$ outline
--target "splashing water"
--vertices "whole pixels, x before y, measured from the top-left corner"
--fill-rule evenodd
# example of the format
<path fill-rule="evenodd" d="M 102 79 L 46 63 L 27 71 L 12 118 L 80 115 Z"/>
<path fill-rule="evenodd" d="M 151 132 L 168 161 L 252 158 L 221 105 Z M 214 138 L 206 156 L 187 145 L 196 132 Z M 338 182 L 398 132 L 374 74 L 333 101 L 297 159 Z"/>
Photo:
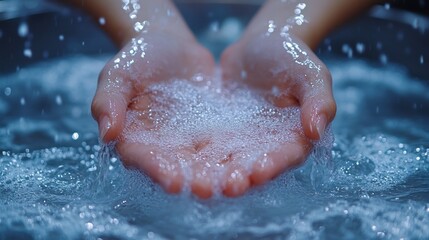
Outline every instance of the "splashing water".
<path fill-rule="evenodd" d="M 398 69 L 382 69 L 360 62 L 328 61 L 334 78 L 334 89 L 339 110 L 332 128 L 336 138 L 330 162 L 321 160 L 326 152 L 319 148 L 327 145 L 323 142 L 304 166 L 283 175 L 266 185 L 253 189 L 243 197 L 231 199 L 221 197 L 203 201 L 187 196 L 166 194 L 155 184 L 142 174 L 124 168 L 110 146 L 99 146 L 96 125 L 91 118 L 88 110 L 98 74 L 106 58 L 74 57 L 47 62 L 24 69 L 17 73 L 0 77 L 0 147 L 0 238 L 11 239 L 170 239 L 209 238 L 326 239 L 345 238 L 368 239 L 423 239 L 429 234 L 429 184 L 429 142 L 427 85 L 423 82 L 409 77 Z M 177 83 L 176 87 L 196 97 L 199 89 L 186 88 L 186 83 Z M 215 102 L 216 86 L 210 96 L 201 96 Z M 161 84 L 152 88 L 168 92 L 165 85 Z M 19 104 L 22 97 L 26 99 L 26 105 Z M 240 103 L 231 101 L 231 109 Z M 57 104 L 57 96 L 61 96 L 61 104 Z M 255 103 L 261 104 L 257 98 L 252 98 Z"/>

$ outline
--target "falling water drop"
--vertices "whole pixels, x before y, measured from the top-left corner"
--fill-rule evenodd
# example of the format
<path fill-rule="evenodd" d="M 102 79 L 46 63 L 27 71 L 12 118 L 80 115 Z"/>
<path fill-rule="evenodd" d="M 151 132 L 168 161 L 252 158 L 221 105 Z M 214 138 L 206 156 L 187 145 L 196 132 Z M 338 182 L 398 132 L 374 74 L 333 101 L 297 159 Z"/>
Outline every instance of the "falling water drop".
<path fill-rule="evenodd" d="M 30 58 L 32 57 L 32 50 L 30 49 L 24 49 L 23 53 L 25 57 Z"/>
<path fill-rule="evenodd" d="M 62 105 L 62 99 L 60 95 L 57 95 L 55 99 L 56 104 L 58 105 Z"/>
<path fill-rule="evenodd" d="M 76 132 L 75 131 L 72 135 L 72 139 L 75 140 L 77 140 L 79 138 L 79 134 Z"/>
<path fill-rule="evenodd" d="M 361 54 L 365 51 L 365 45 L 362 43 L 357 43 L 356 46 L 356 51 Z"/>
<path fill-rule="evenodd" d="M 26 22 L 23 22 L 19 25 L 18 30 L 18 35 L 21 37 L 25 37 L 27 36 L 29 31 L 28 26 Z"/>
<path fill-rule="evenodd" d="M 388 60 L 388 58 L 386 54 L 380 54 L 379 59 L 382 64 L 387 64 Z"/>
<path fill-rule="evenodd" d="M 99 20 L 99 24 L 101 25 L 105 25 L 106 21 L 104 17 L 100 17 Z"/>

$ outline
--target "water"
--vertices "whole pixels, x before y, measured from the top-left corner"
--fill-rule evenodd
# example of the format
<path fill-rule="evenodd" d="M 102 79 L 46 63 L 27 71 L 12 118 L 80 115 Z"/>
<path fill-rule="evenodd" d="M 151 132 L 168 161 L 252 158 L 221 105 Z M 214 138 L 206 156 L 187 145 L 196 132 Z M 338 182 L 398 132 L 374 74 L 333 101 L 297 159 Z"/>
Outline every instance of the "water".
<path fill-rule="evenodd" d="M 334 80 L 334 87 L 339 110 L 332 126 L 335 138 L 331 161 L 320 161 L 317 153 L 303 166 L 251 191 L 243 197 L 232 199 L 220 197 L 204 201 L 199 200 L 189 195 L 168 195 L 143 175 L 124 168 L 116 157 L 110 153 L 109 146 L 98 146 L 96 125 L 90 116 L 89 107 L 98 74 L 107 57 L 76 56 L 38 64 L 0 78 L 0 239 L 187 239 L 191 238 L 238 239 L 249 238 L 272 239 L 425 239 L 429 234 L 429 127 L 426 122 L 429 117 L 429 86 L 423 81 L 413 79 L 396 67 L 382 69 L 362 62 L 334 60 L 328 61 Z"/>
<path fill-rule="evenodd" d="M 241 176 L 248 177 L 255 162 L 270 153 L 282 148 L 289 143 L 296 144 L 308 144 L 300 141 L 304 136 L 300 119 L 300 111 L 298 107 L 280 108 L 276 107 L 264 98 L 265 91 L 261 90 L 257 91 L 238 81 L 229 81 L 227 85 L 222 83 L 220 71 L 215 78 L 195 77 L 191 80 L 183 79 L 174 79 L 157 83 L 147 87 L 138 98 L 134 99 L 127 114 L 122 141 L 131 144 L 137 143 L 146 146 L 160 146 L 162 150 L 157 155 L 156 165 L 170 166 L 177 162 L 179 170 L 183 175 L 185 188 L 191 187 L 193 182 L 199 182 L 199 176 L 212 183 L 216 194 L 221 194 L 221 190 L 226 189 L 225 182 L 230 176 Z M 324 148 L 330 148 L 325 143 Z M 240 169 L 234 172 L 230 169 Z M 126 152 L 120 152 L 125 156 Z M 171 174 L 177 171 L 171 170 Z M 327 137 L 332 135 L 328 133 Z"/>

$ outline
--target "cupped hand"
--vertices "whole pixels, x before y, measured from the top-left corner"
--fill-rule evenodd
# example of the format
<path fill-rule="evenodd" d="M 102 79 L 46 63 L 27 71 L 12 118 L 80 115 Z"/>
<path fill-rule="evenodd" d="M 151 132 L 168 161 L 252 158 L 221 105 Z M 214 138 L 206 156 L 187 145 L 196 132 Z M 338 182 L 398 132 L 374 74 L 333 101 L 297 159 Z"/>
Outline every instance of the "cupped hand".
<path fill-rule="evenodd" d="M 183 184 L 183 175 L 176 166 L 177 162 L 172 159 L 164 163 L 159 161 L 163 152 L 162 146 L 147 146 L 142 143 L 127 141 L 123 136 L 128 111 L 143 109 L 145 104 L 140 101 L 146 88 L 152 84 L 175 78 L 189 79 L 196 75 L 211 75 L 215 65 L 213 57 L 208 50 L 199 45 L 193 37 L 185 37 L 179 34 L 152 31 L 141 35 L 134 38 L 120 50 L 118 54 L 109 61 L 101 72 L 95 96 L 92 105 L 92 113 L 99 126 L 100 136 L 103 142 L 117 141 L 115 148 L 126 166 L 136 168 L 146 173 L 153 179 L 158 182 L 169 192 L 179 192 Z"/>
<path fill-rule="evenodd" d="M 215 182 L 222 183 L 217 185 L 226 196 L 237 196 L 242 194 L 252 186 L 264 183 L 284 171 L 302 163 L 312 148 L 312 140 L 318 140 L 335 114 L 335 104 L 332 98 L 330 75 L 322 63 L 298 40 L 285 42 L 283 38 L 271 38 L 264 36 L 247 41 L 243 40 L 231 47 L 223 54 L 221 62 L 225 79 L 233 79 L 247 83 L 259 92 L 276 107 L 300 106 L 303 127 L 291 123 L 288 140 L 280 143 L 274 141 L 270 152 L 262 154 L 253 164 L 251 169 L 243 165 L 234 152 L 224 152 L 225 159 L 209 159 L 214 156 L 206 156 L 203 160 L 195 158 L 207 148 L 215 148 L 222 140 L 218 139 L 213 142 L 203 138 L 195 138 L 191 144 L 168 150 L 162 143 L 134 140 L 129 131 L 158 131 L 157 126 L 163 125 L 157 122 L 169 117 L 169 113 L 154 117 L 158 109 L 151 109 L 151 103 L 158 99 L 156 91 L 146 91 L 151 85 L 172 79 L 194 79 L 197 75 L 197 83 L 207 75 L 211 75 L 214 67 L 214 61 L 208 51 L 192 40 L 160 33 L 148 35 L 133 39 L 108 63 L 100 75 L 97 91 L 92 108 L 93 114 L 99 125 L 101 138 L 106 142 L 116 140 L 116 149 L 125 165 L 143 171 L 170 193 L 179 193 L 187 185 L 194 194 L 203 198 L 211 197 L 215 190 Z M 220 174 L 207 165 L 215 162 L 220 165 L 224 172 Z M 182 166 L 185 160 L 186 169 Z M 280 43 L 283 48 L 276 47 Z M 206 135 L 211 135 L 208 129 Z"/>
<path fill-rule="evenodd" d="M 288 142 L 280 143 L 272 143 L 281 145 L 278 151 L 272 152 L 265 158 L 255 162 L 249 176 L 250 181 L 252 185 L 262 184 L 288 169 L 303 163 L 313 147 L 314 141 L 322 138 L 325 130 L 335 116 L 336 106 L 332 92 L 332 81 L 329 71 L 306 44 L 290 33 L 266 32 L 258 34 L 247 34 L 237 43 L 226 49 L 221 58 L 221 64 L 223 72 L 223 77 L 226 81 L 237 80 L 247 84 L 255 89 L 261 90 L 261 94 L 275 106 L 283 108 L 295 106 L 299 107 L 301 116 L 301 129 L 291 129 L 291 132 L 295 132 Z"/>

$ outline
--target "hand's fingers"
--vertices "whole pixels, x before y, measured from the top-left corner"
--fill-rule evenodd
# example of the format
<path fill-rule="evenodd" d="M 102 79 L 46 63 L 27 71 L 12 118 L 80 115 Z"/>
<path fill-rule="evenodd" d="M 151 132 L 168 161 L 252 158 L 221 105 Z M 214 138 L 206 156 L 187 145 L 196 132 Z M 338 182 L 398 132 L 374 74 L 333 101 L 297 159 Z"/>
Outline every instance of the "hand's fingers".
<path fill-rule="evenodd" d="M 225 185 L 223 189 L 223 193 L 225 196 L 232 197 L 236 197 L 242 195 L 249 189 L 250 185 L 249 172 L 245 169 L 243 165 L 237 164 L 232 164 L 235 160 L 233 158 L 231 163 L 227 165 L 227 169 L 225 174 L 226 181 Z"/>
<path fill-rule="evenodd" d="M 192 167 L 191 166 L 192 172 L 191 189 L 194 194 L 203 199 L 205 199 L 210 198 L 213 194 L 213 172 L 211 168 L 206 166 L 204 162 L 197 162 L 199 163 L 194 163 Z"/>
<path fill-rule="evenodd" d="M 295 167 L 303 163 L 310 150 L 310 146 L 304 143 L 285 143 L 278 149 L 267 154 L 263 156 L 259 159 L 254 162 L 250 178 L 252 185 L 259 185 L 264 183 L 272 179 L 285 171 Z"/>
<path fill-rule="evenodd" d="M 336 105 L 332 91 L 332 81 L 330 73 L 322 63 L 320 73 L 316 76 L 311 76 L 307 83 L 303 84 L 299 84 L 297 97 L 301 105 L 301 119 L 305 135 L 311 139 L 318 140 L 322 138 L 326 128 L 330 122 L 334 119 L 336 112 Z"/>
<path fill-rule="evenodd" d="M 210 51 L 206 48 L 198 45 L 193 51 L 192 60 L 190 60 L 190 66 L 194 67 L 191 72 L 191 75 L 197 74 L 201 73 L 208 76 L 212 76 L 214 72 L 215 68 L 215 61 Z M 194 76 L 189 76 L 192 77 Z"/>
<path fill-rule="evenodd" d="M 132 96 L 132 87 L 126 83 L 123 77 L 109 71 L 112 70 L 103 70 L 100 75 L 96 93 L 93 99 L 91 109 L 93 117 L 98 123 L 100 136 L 103 141 L 108 142 L 116 139 L 123 129 L 125 118 L 125 112 Z"/>
<path fill-rule="evenodd" d="M 222 54 L 220 59 L 220 63 L 222 71 L 222 78 L 225 80 L 230 80 L 232 79 L 237 80 L 243 77 L 245 76 L 241 76 L 241 71 L 243 68 L 242 64 L 241 66 L 241 61 L 239 58 L 238 53 L 239 49 L 238 51 L 239 45 L 235 44 L 227 48 Z"/>
<path fill-rule="evenodd" d="M 157 147 L 136 143 L 119 142 L 116 146 L 118 152 L 124 165 L 134 167 L 150 176 L 154 181 L 159 183 L 168 193 L 177 193 L 181 192 L 184 182 L 184 178 L 182 169 L 178 162 L 163 155 L 161 150 Z"/>

